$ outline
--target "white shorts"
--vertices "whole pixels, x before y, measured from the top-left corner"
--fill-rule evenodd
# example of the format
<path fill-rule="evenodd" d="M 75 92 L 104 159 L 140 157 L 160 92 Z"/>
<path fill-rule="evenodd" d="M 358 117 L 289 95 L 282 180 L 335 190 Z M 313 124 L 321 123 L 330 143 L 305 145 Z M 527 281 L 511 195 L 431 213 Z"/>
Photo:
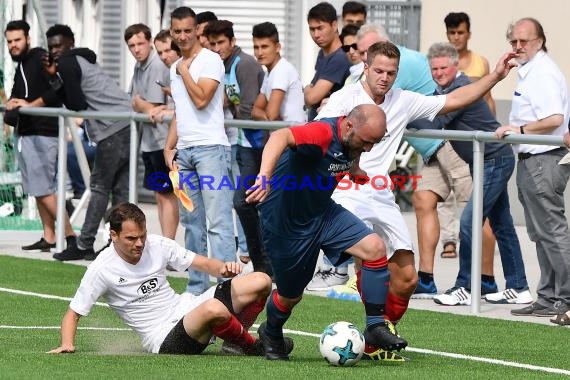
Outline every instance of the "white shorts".
<path fill-rule="evenodd" d="M 146 335 L 143 339 L 143 347 L 144 349 L 153 353 L 158 353 L 161 345 L 166 337 L 175 325 L 187 314 L 206 301 L 214 297 L 216 286 L 212 286 L 202 294 L 198 296 L 186 292 L 181 294 L 175 307 L 170 310 L 165 310 L 166 319 L 153 331 Z"/>
<path fill-rule="evenodd" d="M 381 237 L 386 245 L 388 260 L 392 257 L 395 251 L 400 250 L 408 250 L 414 252 L 415 248 L 411 238 L 406 224 L 392 192 L 389 187 L 381 190 L 377 190 L 368 185 L 360 185 L 358 190 L 354 189 L 346 190 L 335 190 L 333 194 L 332 199 L 343 207 L 357 216 L 363 221 Z"/>

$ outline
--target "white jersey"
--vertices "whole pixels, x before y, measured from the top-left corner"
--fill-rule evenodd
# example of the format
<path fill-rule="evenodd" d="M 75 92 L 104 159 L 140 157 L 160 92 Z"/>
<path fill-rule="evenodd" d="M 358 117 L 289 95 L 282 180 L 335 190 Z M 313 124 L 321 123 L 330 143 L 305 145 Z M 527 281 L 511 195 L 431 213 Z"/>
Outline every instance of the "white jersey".
<path fill-rule="evenodd" d="M 166 335 L 188 310 L 184 310 L 185 297 L 175 293 L 166 279 L 165 270 L 167 264 L 179 271 L 183 271 L 191 265 L 196 254 L 183 248 L 174 241 L 158 235 L 148 235 L 140 261 L 136 264 L 129 264 L 119 256 L 112 245 L 100 253 L 87 270 L 75 295 L 70 304 L 70 308 L 82 316 L 88 315 L 92 307 L 99 298 L 103 297 L 120 318 L 140 336 L 145 350 L 157 353 Z"/>
<path fill-rule="evenodd" d="M 172 97 L 174 98 L 178 139 L 177 144 L 177 149 L 207 145 L 230 145 L 224 127 L 224 113 L 223 109 L 224 89 L 224 80 L 225 70 L 220 56 L 208 49 L 202 48 L 189 67 L 191 78 L 197 83 L 201 77 L 211 79 L 219 83 L 212 98 L 205 108 L 201 109 L 197 108 L 188 93 L 181 76 L 176 73 L 176 67 L 181 58 L 171 65 L 170 73 Z"/>
<path fill-rule="evenodd" d="M 388 260 L 398 250 L 407 250 L 414 251 L 414 246 L 411 240 L 406 224 L 394 199 L 389 183 L 388 171 L 391 163 L 394 159 L 407 124 L 417 119 L 424 118 L 432 120 L 443 107 L 445 103 L 445 96 L 425 96 L 414 92 L 398 89 L 391 89 L 385 96 L 384 102 L 380 106 L 386 114 L 387 131 L 382 141 L 374 145 L 370 152 L 362 153 L 359 165 L 376 184 L 376 188 L 370 184 L 360 185 L 358 191 L 354 185 L 347 190 L 336 189 L 333 194 L 332 199 L 357 216 L 382 237 L 386 244 Z M 316 118 L 330 117 L 348 114 L 355 106 L 362 104 L 374 104 L 360 82 L 346 86 L 334 93 Z"/>
<path fill-rule="evenodd" d="M 282 57 L 264 79 L 261 89 L 261 93 L 263 93 L 268 102 L 271 94 L 274 89 L 281 90 L 285 93 L 280 109 L 280 116 L 283 121 L 289 121 L 301 123 L 305 123 L 307 117 L 304 108 L 303 88 L 297 71 L 293 65 Z"/>
<path fill-rule="evenodd" d="M 424 118 L 432 121 L 445 104 L 445 96 L 425 96 L 414 92 L 398 89 L 392 89 L 387 92 L 383 103 L 379 105 L 386 114 L 387 131 L 381 142 L 375 144 L 371 151 L 362 154 L 360 160 L 360 166 L 371 179 L 375 176 L 388 176 L 389 168 L 395 156 L 407 125 L 414 120 Z M 362 104 L 374 104 L 373 100 L 366 92 L 360 82 L 344 87 L 331 95 L 330 99 L 319 113 L 316 119 L 346 115 L 356 106 Z M 378 186 L 383 186 L 381 181 Z"/>

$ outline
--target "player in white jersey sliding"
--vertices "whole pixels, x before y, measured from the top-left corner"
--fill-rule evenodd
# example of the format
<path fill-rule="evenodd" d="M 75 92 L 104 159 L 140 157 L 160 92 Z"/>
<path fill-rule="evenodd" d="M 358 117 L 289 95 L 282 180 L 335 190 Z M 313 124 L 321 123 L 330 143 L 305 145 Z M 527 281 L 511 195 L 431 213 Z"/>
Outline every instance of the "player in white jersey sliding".
<path fill-rule="evenodd" d="M 352 186 L 347 190 L 336 189 L 332 199 L 359 217 L 381 236 L 385 242 L 389 261 L 390 283 L 385 312 L 386 317 L 392 324 L 396 324 L 407 310 L 409 301 L 415 289 L 418 280 L 413 255 L 414 248 L 407 227 L 393 196 L 390 183 L 386 184 L 385 180 L 389 177 L 389 167 L 394 158 L 407 125 L 414 120 L 424 118 L 431 120 L 438 114 L 444 114 L 465 107 L 486 94 L 494 85 L 507 76 L 513 64 L 509 61 L 517 55 L 510 53 L 505 54 L 497 64 L 495 70 L 478 81 L 445 95 L 437 96 L 426 96 L 409 91 L 392 88 L 398 72 L 400 53 L 397 47 L 390 42 L 378 42 L 368 48 L 364 71 L 365 76 L 360 82 L 346 86 L 332 95 L 318 115 L 317 119 L 348 114 L 358 104 L 377 104 L 386 112 L 387 128 L 385 137 L 368 152 L 361 154 L 360 167 L 369 179 L 368 183 L 357 188 Z M 395 356 L 373 346 L 367 345 L 365 351 L 368 358 L 378 360 L 394 360 Z M 357 285 L 360 293 L 360 281 L 359 264 L 357 261 Z"/>
<path fill-rule="evenodd" d="M 175 241 L 156 235 L 147 236 L 145 215 L 135 204 L 121 203 L 112 210 L 109 219 L 112 244 L 100 254 L 88 268 L 62 322 L 60 347 L 53 349 L 50 353 L 69 353 L 75 351 L 75 337 L 79 319 L 87 315 L 101 295 L 123 321 L 139 335 L 144 349 L 149 352 L 164 354 L 200 354 L 207 346 L 210 338 L 214 335 L 224 340 L 222 352 L 252 355 L 264 355 L 262 344 L 247 331 L 265 305 L 266 299 L 271 290 L 271 279 L 265 273 L 257 272 L 233 278 L 214 286 L 199 296 L 186 293 L 179 295 L 172 289 L 165 276 L 166 265 L 182 271 L 190 267 L 217 277 L 234 277 L 241 272 L 242 266 L 235 262 L 224 262 L 199 255 L 180 246 Z M 286 343 L 289 352 L 292 348 L 292 342 L 289 338 Z"/>

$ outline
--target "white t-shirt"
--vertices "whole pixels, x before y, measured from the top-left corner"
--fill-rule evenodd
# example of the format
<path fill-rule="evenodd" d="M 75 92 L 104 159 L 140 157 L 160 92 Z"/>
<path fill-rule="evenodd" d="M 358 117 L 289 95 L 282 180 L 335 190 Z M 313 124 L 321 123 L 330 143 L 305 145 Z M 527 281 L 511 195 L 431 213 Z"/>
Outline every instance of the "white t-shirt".
<path fill-rule="evenodd" d="M 214 95 L 210 102 L 204 109 L 200 110 L 196 107 L 187 91 L 180 75 L 176 74 L 176 66 L 180 60 L 176 61 L 170 68 L 171 90 L 174 101 L 178 136 L 177 148 L 181 149 L 194 146 L 211 145 L 230 145 L 224 129 L 224 113 L 223 109 L 224 83 L 224 68 L 223 63 L 219 55 L 203 47 L 191 63 L 190 68 L 190 74 L 195 83 L 201 78 L 213 79 L 219 83 Z"/>
<path fill-rule="evenodd" d="M 285 93 L 283 101 L 280 108 L 280 115 L 283 121 L 288 121 L 302 123 L 306 123 L 307 116 L 304 110 L 304 101 L 302 85 L 297 71 L 293 65 L 285 59 L 281 58 L 269 73 L 265 77 L 260 91 L 266 96 L 268 102 L 271 94 L 274 89 L 281 90 Z"/>
<path fill-rule="evenodd" d="M 382 141 L 374 145 L 370 152 L 361 153 L 360 166 L 367 174 L 371 178 L 375 176 L 384 176 L 378 182 L 378 186 L 384 186 L 384 180 L 388 175 L 388 171 L 397 151 L 407 124 L 417 119 L 424 118 L 432 120 L 445 105 L 445 95 L 439 96 L 426 96 L 410 91 L 398 89 L 391 89 L 385 96 L 384 102 L 379 105 L 385 112 L 387 123 L 387 131 Z M 374 104 L 374 102 L 366 92 L 360 82 L 344 87 L 332 94 L 328 102 L 319 113 L 316 119 L 346 115 L 356 106 L 362 104 Z M 373 187 L 369 184 L 361 187 Z"/>
<path fill-rule="evenodd" d="M 103 251 L 99 255 L 88 268 L 75 295 L 70 304 L 70 308 L 82 316 L 87 316 L 99 297 L 103 297 L 120 318 L 140 336 L 145 350 L 157 353 L 165 337 L 175 324 L 189 311 L 184 305 L 190 295 L 177 295 L 166 279 L 165 270 L 167 264 L 179 271 L 183 271 L 191 265 L 196 254 L 180 246 L 174 241 L 158 235 L 148 235 L 140 261 L 135 265 L 127 263 L 116 252 L 113 244 Z"/>
<path fill-rule="evenodd" d="M 568 97 L 566 80 L 559 68 L 546 53 L 540 51 L 528 62 L 518 69 L 519 82 L 514 93 L 511 112 L 509 118 L 509 125 L 519 126 L 534 122 L 556 114 L 564 115 L 564 122 L 549 135 L 562 136 L 568 131 Z M 541 153 L 559 148 L 558 146 L 519 144 L 513 146 L 514 152 L 534 153 Z"/>

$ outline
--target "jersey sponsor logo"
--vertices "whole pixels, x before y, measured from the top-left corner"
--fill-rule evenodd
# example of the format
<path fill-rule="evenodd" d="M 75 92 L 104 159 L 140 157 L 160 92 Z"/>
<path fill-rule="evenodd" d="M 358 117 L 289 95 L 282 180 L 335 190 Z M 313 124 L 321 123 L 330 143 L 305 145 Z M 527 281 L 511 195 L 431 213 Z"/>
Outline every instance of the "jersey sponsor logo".
<path fill-rule="evenodd" d="M 140 295 L 145 295 L 151 292 L 157 288 L 158 284 L 158 280 L 157 278 L 153 278 L 149 280 L 148 280 L 141 284 L 139 288 L 137 289 L 137 293 Z"/>
<path fill-rule="evenodd" d="M 341 163 L 331 163 L 327 169 L 330 174 L 330 176 L 335 177 L 340 173 L 347 172 L 349 171 L 354 161 L 354 160 L 349 161 L 351 162 Z"/>

